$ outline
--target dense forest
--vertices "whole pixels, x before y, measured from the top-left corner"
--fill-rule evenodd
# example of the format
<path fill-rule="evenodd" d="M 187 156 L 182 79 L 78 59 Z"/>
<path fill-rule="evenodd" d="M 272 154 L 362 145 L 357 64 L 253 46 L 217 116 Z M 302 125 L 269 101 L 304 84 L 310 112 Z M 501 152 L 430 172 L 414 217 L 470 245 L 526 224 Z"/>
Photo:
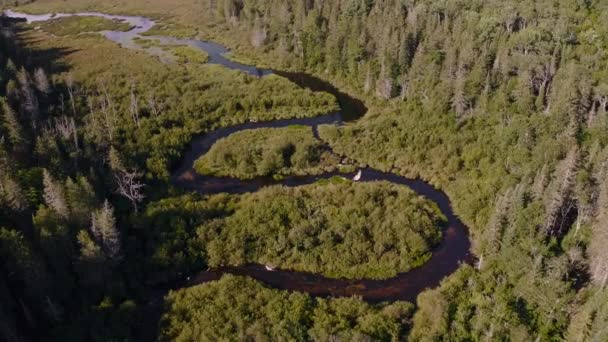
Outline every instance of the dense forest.
<path fill-rule="evenodd" d="M 224 125 L 246 121 L 250 118 L 265 119 L 312 116 L 333 111 L 337 108 L 332 96 L 301 89 L 279 76 L 259 79 L 213 66 L 176 64 L 168 68 L 153 58 L 124 50 L 94 35 L 76 35 L 72 30 L 92 30 L 88 18 L 70 25 L 70 32 L 53 40 L 46 33 L 25 28 L 3 17 L 0 44 L 0 254 L 1 279 L 0 336 L 9 341 L 46 339 L 61 340 L 132 340 L 148 327 L 138 324 L 136 318 L 146 314 L 149 287 L 207 266 L 196 236 L 196 226 L 224 212 L 222 198 L 201 201 L 195 198 L 179 198 L 183 202 L 201 203 L 172 210 L 154 211 L 165 203 L 160 199 L 174 192 L 167 184 L 168 172 L 193 135 Z M 183 245 L 196 245 L 190 251 Z M 98 63 L 88 63 L 93 57 Z"/>
<path fill-rule="evenodd" d="M 305 294 L 287 292 L 269 289 L 250 279 L 228 275 L 216 282 L 173 293 L 168 296 L 168 310 L 161 322 L 161 341 L 179 341 L 252 340 L 260 341 L 279 340 L 302 341 L 314 340 L 321 341 L 337 340 L 358 341 L 372 340 L 385 341 L 398 341 L 404 338 L 414 309 L 412 304 L 405 302 L 386 303 L 371 305 L 354 298 L 343 298 L 329 299 L 313 298 Z"/>
<path fill-rule="evenodd" d="M 606 53 L 607 5 L 596 1 L 335 1 L 284 2 L 279 1 L 208 1 L 207 8 L 216 11 L 217 24 L 202 28 L 204 34 L 235 47 L 240 59 L 287 68 L 304 69 L 335 81 L 374 104 L 365 119 L 343 128 L 325 126 L 320 134 L 336 151 L 382 169 L 425 178 L 449 192 L 458 213 L 472 228 L 475 253 L 479 256 L 478 271 L 452 277 L 441 287 L 420 296 L 411 339 L 540 339 L 605 340 L 608 306 L 605 301 L 608 267 L 605 245 L 608 229 L 604 223 L 607 149 Z"/>
<path fill-rule="evenodd" d="M 116 326 L 116 334 L 131 329 L 121 322 L 125 316 L 134 313 L 134 303 L 125 296 L 120 264 L 126 253 L 122 240 L 123 215 L 125 208 L 117 199 L 120 195 L 108 191 L 123 181 L 128 171 L 122 168 L 110 168 L 106 161 L 97 158 L 95 146 L 83 137 L 83 117 L 68 107 L 75 108 L 72 83 L 58 82 L 45 72 L 46 65 L 30 64 L 31 56 L 37 54 L 51 63 L 58 58 L 59 51 L 33 51 L 17 42 L 13 25 L 2 18 L 0 108 L 1 117 L 0 182 L 0 249 L 2 273 L 8 277 L 2 277 L 2 336 L 9 341 L 20 340 L 27 327 L 73 339 L 84 338 L 89 332 L 102 338 L 105 319 Z"/>
<path fill-rule="evenodd" d="M 437 287 L 419 295 L 415 309 L 406 303 L 368 305 L 357 299 L 322 299 L 266 288 L 251 279 L 230 277 L 169 295 L 161 325 L 161 339 L 239 339 L 460 341 L 477 340 L 602 341 L 608 339 L 608 132 L 608 4 L 601 1 L 565 0 L 378 0 L 300 1 L 254 0 L 154 1 L 40 0 L 24 8 L 36 12 L 98 9 L 146 14 L 162 21 L 154 33 L 215 39 L 233 48 L 232 58 L 275 68 L 307 71 L 330 81 L 365 101 L 369 111 L 363 119 L 341 127 L 321 126 L 321 139 L 339 154 L 381 169 L 428 180 L 449 194 L 456 212 L 471 229 L 476 265 L 464 265 Z M 223 126 L 254 120 L 312 116 L 336 110 L 336 101 L 327 94 L 313 93 L 276 76 L 258 79 L 215 66 L 185 64 L 164 66 L 142 54 L 122 50 L 98 37 L 87 35 L 54 38 L 19 26 L 10 31 L 3 22 L 0 61 L 0 138 L 0 268 L 7 277 L 0 278 L 0 337 L 19 342 L 24 328 L 33 326 L 59 340 L 131 340 L 138 330 L 136 322 L 146 287 L 207 266 L 212 257 L 216 265 L 231 263 L 223 247 L 242 253 L 239 261 L 279 263 L 284 261 L 238 245 L 244 233 L 266 244 L 266 231 L 255 232 L 242 223 L 257 219 L 267 223 L 277 218 L 251 203 L 266 195 L 274 206 L 295 205 L 290 191 L 303 196 L 311 189 L 269 189 L 245 196 L 180 194 L 167 185 L 169 173 L 193 135 Z M 403 217 L 368 215 L 390 226 L 373 226 L 371 231 L 390 232 L 392 221 L 410 220 L 408 211 L 423 204 L 407 202 Z M 380 197 L 412 196 L 402 189 L 380 193 Z M 308 262 L 303 269 L 332 274 L 321 266 Z M 334 193 L 313 204 L 318 210 L 333 200 Z M 330 211 L 322 219 L 340 218 Z"/>

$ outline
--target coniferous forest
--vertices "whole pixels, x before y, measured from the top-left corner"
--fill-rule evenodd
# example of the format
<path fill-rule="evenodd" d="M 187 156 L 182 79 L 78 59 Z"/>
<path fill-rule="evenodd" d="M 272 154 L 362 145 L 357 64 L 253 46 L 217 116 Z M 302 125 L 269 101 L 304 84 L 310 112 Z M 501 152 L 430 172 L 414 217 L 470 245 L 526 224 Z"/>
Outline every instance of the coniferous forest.
<path fill-rule="evenodd" d="M 608 336 L 608 2 L 593 0 L 67 0 L 16 1 L 1 2 L 2 9 L 34 14 L 95 12 L 149 18 L 154 26 L 97 16 L 55 16 L 32 22 L 9 15 L 0 16 L 0 341 L 607 341 Z M 470 255 L 421 291 L 397 295 L 390 279 L 443 271 L 424 267 L 450 245 L 454 228 L 470 242 Z M 203 150 L 196 141 L 224 133 Z M 304 84 L 298 73 L 332 87 Z M 327 296 L 298 289 L 323 288 Z M 336 281 L 349 284 L 340 289 L 326 287 Z M 369 170 L 389 176 L 371 180 Z M 341 120 L 325 119 L 341 111 Z M 242 65 L 257 66 L 257 74 Z M 401 289 L 412 292 L 405 280 Z"/>

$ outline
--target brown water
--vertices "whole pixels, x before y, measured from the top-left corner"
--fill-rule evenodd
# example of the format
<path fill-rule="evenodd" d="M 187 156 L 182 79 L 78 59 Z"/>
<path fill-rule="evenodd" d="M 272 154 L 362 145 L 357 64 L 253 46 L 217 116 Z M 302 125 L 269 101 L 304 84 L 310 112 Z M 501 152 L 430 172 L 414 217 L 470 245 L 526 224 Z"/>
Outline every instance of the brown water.
<path fill-rule="evenodd" d="M 470 243 L 467 229 L 453 212 L 449 198 L 441 191 L 421 180 L 411 179 L 394 174 L 367 168 L 363 170 L 362 182 L 382 180 L 410 187 L 417 193 L 435 202 L 447 218 L 447 226 L 443 231 L 443 240 L 433 251 L 432 257 L 425 265 L 387 280 L 353 280 L 333 279 L 314 274 L 284 270 L 269 271 L 260 265 L 247 265 L 239 267 L 229 267 L 205 271 L 177 281 L 169 287 L 176 289 L 203 283 L 220 278 L 225 272 L 252 277 L 274 288 L 304 292 L 317 296 L 349 296 L 356 295 L 370 301 L 403 300 L 413 301 L 423 289 L 436 287 L 442 279 L 456 270 L 460 263 L 471 263 Z M 353 121 L 363 116 L 367 110 L 363 102 L 340 91 L 330 83 L 309 74 L 262 69 L 232 61 L 224 56 L 229 51 L 219 44 L 193 39 L 179 39 L 171 37 L 143 37 L 142 35 L 154 26 L 155 22 L 147 18 L 134 16 L 119 16 L 93 12 L 70 14 L 44 15 L 29 15 L 5 10 L 6 17 L 24 18 L 28 23 L 73 15 L 86 16 L 96 16 L 129 22 L 134 28 L 127 32 L 107 31 L 101 32 L 105 37 L 128 48 L 143 49 L 133 42 L 133 38 L 154 38 L 165 44 L 184 44 L 203 50 L 209 55 L 209 63 L 222 65 L 228 68 L 245 72 L 260 77 L 274 73 L 287 78 L 300 86 L 333 94 L 339 101 L 342 112 L 312 118 L 283 120 L 237 125 L 220 129 L 194 138 L 180 164 L 171 177 L 172 183 L 181 188 L 205 194 L 254 192 L 265 186 L 276 184 L 288 186 L 300 186 L 338 175 L 351 178 L 353 174 L 328 173 L 320 176 L 288 177 L 280 181 L 262 177 L 246 181 L 230 178 L 201 176 L 192 170 L 194 161 L 207 152 L 217 140 L 239 131 L 267 127 L 283 127 L 296 124 L 311 126 L 318 139 L 317 127 L 321 124 L 340 124 L 344 121 Z M 159 303 L 164 290 L 154 296 L 150 303 L 154 305 Z"/>
<path fill-rule="evenodd" d="M 248 276 L 258 280 L 274 288 L 304 292 L 318 296 L 360 296 L 367 301 L 407 300 L 414 301 L 419 293 L 427 288 L 436 287 L 443 278 L 456 270 L 461 263 L 470 263 L 473 259 L 469 251 L 470 243 L 467 229 L 454 213 L 449 199 L 445 194 L 422 180 L 408 178 L 370 168 L 363 168 L 361 182 L 384 181 L 407 186 L 420 195 L 436 203 L 448 220 L 444 229 L 442 242 L 433 249 L 431 259 L 422 266 L 386 280 L 357 280 L 333 279 L 310 273 L 285 270 L 267 271 L 263 265 L 249 265 L 216 269 L 201 272 L 187 280 L 183 286 L 191 286 L 220 278 L 222 274 L 229 273 Z M 334 121 L 339 122 L 336 114 L 310 119 L 284 120 L 264 123 L 249 123 L 220 129 L 194 139 L 190 148 L 172 176 L 172 183 L 178 187 L 204 194 L 254 192 L 265 186 L 279 184 L 292 187 L 310 184 L 336 176 L 352 178 L 355 173 L 345 173 L 333 172 L 315 176 L 291 176 L 278 181 L 270 177 L 259 177 L 252 180 L 242 180 L 226 177 L 213 177 L 197 174 L 193 168 L 194 161 L 207 152 L 217 140 L 239 131 L 247 129 L 283 127 L 290 124 L 307 125 L 314 127 L 319 124 Z"/>

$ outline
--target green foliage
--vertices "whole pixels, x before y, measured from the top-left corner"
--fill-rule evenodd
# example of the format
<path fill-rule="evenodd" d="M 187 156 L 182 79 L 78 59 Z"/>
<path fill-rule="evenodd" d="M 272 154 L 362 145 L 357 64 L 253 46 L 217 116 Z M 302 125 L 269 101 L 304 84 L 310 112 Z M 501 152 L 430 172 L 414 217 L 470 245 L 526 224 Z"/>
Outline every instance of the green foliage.
<path fill-rule="evenodd" d="M 194 63 L 203 64 L 207 62 L 209 57 L 205 52 L 188 46 L 177 46 L 173 47 L 168 47 L 167 50 L 171 52 L 175 56 L 178 63 Z"/>
<path fill-rule="evenodd" d="M 143 48 L 158 47 L 162 46 L 160 42 L 156 39 L 146 39 L 138 37 L 136 37 L 132 39 L 137 45 Z"/>
<path fill-rule="evenodd" d="M 387 171 L 426 179 L 448 192 L 456 212 L 470 226 L 481 270 L 468 270 L 470 282 L 455 275 L 438 290 L 420 296 L 421 309 L 411 337 L 416 340 L 560 340 L 565 333 L 572 312 L 580 305 L 573 294 L 590 274 L 598 285 L 606 282 L 605 244 L 604 196 L 601 184 L 605 184 L 605 160 L 607 105 L 605 81 L 606 57 L 606 4 L 599 2 L 561 1 L 432 1 L 428 2 L 402 1 L 313 1 L 307 4 L 278 6 L 274 1 L 245 1 L 242 7 L 204 27 L 204 33 L 229 44 L 241 59 L 275 67 L 309 70 L 368 98 L 369 114 L 354 125 L 321 127 L 321 136 L 336 152 Z M 263 44 L 257 44 L 244 33 L 257 34 L 261 22 L 265 32 Z M 597 325 L 591 324 L 587 337 L 598 333 Z M 379 102 L 377 98 L 396 98 L 389 102 Z M 219 1 L 220 7 L 232 2 Z"/>
<path fill-rule="evenodd" d="M 131 300 L 121 301 L 114 301 L 107 297 L 103 297 L 99 302 L 92 305 L 81 315 L 66 323 L 65 327 L 62 328 L 63 340 L 79 341 L 83 340 L 99 342 L 108 341 L 115 341 L 134 340 L 133 334 L 136 326 L 133 322 L 142 319 L 135 303 Z"/>
<path fill-rule="evenodd" d="M 54 19 L 37 24 L 43 30 L 58 36 L 74 35 L 91 32 L 110 31 L 128 31 L 132 27 L 127 23 L 116 20 L 107 19 L 99 17 L 87 16 L 73 16 Z"/>
<path fill-rule="evenodd" d="M 171 293 L 166 300 L 167 311 L 161 322 L 161 341 L 213 341 L 217 340 L 238 341 L 253 339 L 258 340 L 282 340 L 299 341 L 339 339 L 352 340 L 398 341 L 404 338 L 404 325 L 408 322 L 414 307 L 406 302 L 372 305 L 355 298 L 333 299 L 314 299 L 305 294 L 280 291 L 266 288 L 252 279 L 227 275 L 220 280 L 181 291 Z"/>
<path fill-rule="evenodd" d="M 591 289 L 584 293 L 585 299 L 585 303 L 573 317 L 568 329 L 567 338 L 570 341 L 582 342 L 583 341 L 600 341 L 608 339 L 608 331 L 605 329 L 608 324 L 608 290 L 604 289 Z"/>
<path fill-rule="evenodd" d="M 197 34 L 227 43 L 240 58 L 278 68 L 305 69 L 366 98 L 369 114 L 359 122 L 341 127 L 323 127 L 322 136 L 337 152 L 380 169 L 425 178 L 449 193 L 455 211 L 471 228 L 478 269 L 464 266 L 436 289 L 421 294 L 410 340 L 603 340 L 605 333 L 605 291 L 598 287 L 606 280 L 605 227 L 605 179 L 607 104 L 608 11 L 604 1 L 506 1 L 289 1 L 249 0 L 106 1 L 72 0 L 61 3 L 43 0 L 30 8 L 118 10 L 162 14 L 169 26 L 157 26 L 156 33 L 191 36 Z M 66 106 L 44 103 L 58 94 L 44 95 L 32 82 L 33 68 L 24 73 L 20 62 L 38 58 L 11 55 L 11 59 L 0 58 L 3 73 L 0 90 L 12 111 L 2 110 L 2 133 L 11 159 L 21 146 L 35 157 L 18 160 L 52 170 L 58 182 L 86 174 L 103 186 L 110 184 L 99 156 L 106 156 L 109 146 L 115 146 L 130 163 L 146 171 L 149 179 L 164 179 L 193 134 L 245 121 L 312 115 L 335 109 L 335 101 L 323 95 L 313 95 L 277 78 L 257 79 L 210 66 L 163 66 L 136 53 L 124 53 L 97 38 L 85 37 L 41 39 L 22 33 L 30 45 L 72 49 L 64 59 L 81 82 L 74 93 L 91 95 L 71 101 L 66 88 L 68 76 L 55 79 Z M 129 270 L 139 270 L 138 260 L 149 270 L 159 265 L 160 280 L 172 273 L 171 261 L 176 260 L 176 270 L 199 268 L 208 259 L 218 264 L 251 262 L 295 263 L 305 259 L 286 259 L 299 251 L 282 229 L 304 221 L 303 213 L 285 193 L 304 194 L 307 190 L 274 190 L 230 199 L 230 204 L 209 217 L 179 207 L 194 202 L 203 207 L 217 198 L 157 201 L 151 206 L 158 209 L 130 238 L 132 251 L 138 251 L 140 236 L 146 252 L 132 259 Z M 261 304 L 222 319 L 221 311 L 242 308 L 234 303 L 251 303 L 258 290 L 241 300 L 222 302 L 220 313 L 212 311 L 218 288 L 202 302 L 188 297 L 183 306 L 200 305 L 201 322 L 190 324 L 193 311 L 171 310 L 166 338 L 194 339 L 203 336 L 244 338 L 327 339 L 385 338 L 395 322 L 370 317 L 365 325 L 357 321 L 366 314 L 347 302 L 325 320 L 304 316 L 306 331 L 291 326 L 295 319 L 276 319 L 285 325 L 266 324 Z M 36 237 L 31 238 L 44 257 L 61 255 L 62 236 L 73 243 L 77 233 L 88 254 L 95 254 L 95 241 L 45 207 L 36 213 Z M 42 176 L 19 166 L 10 173 L 11 194 L 27 188 L 29 206 L 36 207 L 42 202 Z M 79 126 L 80 148 L 68 137 L 39 132 L 30 123 L 48 123 L 72 113 Z M 302 208 L 315 208 L 316 219 L 339 222 L 344 218 L 333 208 L 326 214 L 313 203 L 331 204 L 331 193 L 328 198 L 306 198 Z M 64 268 L 79 255 L 53 259 L 50 269 Z M 333 327 L 351 326 L 361 324 L 357 333 L 335 331 Z M 19 49 L 3 41 L 2 50 L 14 55 Z M 250 222 L 264 222 L 266 232 L 249 226 Z M 240 284 L 223 297 L 230 298 L 246 286 Z M 312 271 L 332 273 L 314 261 Z M 368 256 L 374 247 L 346 257 Z M 302 226 L 313 231 L 325 221 Z M 267 199 L 264 194 L 281 198 L 284 204 Z M 84 312 L 93 306 L 86 304 L 72 312 Z M 304 236 L 315 243 L 326 236 Z M 3 222 L 12 220 L 3 206 Z M 389 327 L 376 333 L 368 327 Z M 118 220 L 129 221 L 126 210 Z M 274 212 L 263 209 L 269 201 Z M 271 312 L 286 312 L 272 305 Z M 291 295 L 274 291 L 282 299 Z M 334 309 L 322 308 L 317 316 Z M 250 323 L 253 316 L 264 324 Z M 386 220 L 370 214 L 376 222 Z M 193 239 L 199 226 L 200 239 Z M 391 273 L 381 268 L 382 277 Z"/>
<path fill-rule="evenodd" d="M 146 260 L 144 265 L 149 273 L 150 282 L 158 282 L 174 278 L 181 274 L 198 270 L 205 265 L 206 257 L 205 250 L 196 237 L 196 228 L 204 222 L 230 214 L 236 199 L 225 195 L 219 195 L 201 199 L 193 195 L 188 195 L 180 197 L 164 199 L 156 202 L 150 203 L 136 226 L 145 232 L 146 240 L 145 247 L 145 255 L 149 256 Z"/>
<path fill-rule="evenodd" d="M 417 196 L 409 189 L 383 182 L 361 183 L 348 182 L 290 188 L 279 186 L 265 188 L 253 194 L 243 195 L 235 207 L 234 214 L 202 225 L 198 230 L 199 237 L 206 250 L 209 265 L 214 266 L 252 263 L 269 264 L 281 268 L 318 273 L 335 278 L 388 278 L 423 264 L 430 255 L 430 249 L 442 239 L 439 226 L 444 219 L 435 204 Z"/>
<path fill-rule="evenodd" d="M 318 174 L 333 171 L 339 162 L 339 158 L 331 153 L 321 142 L 313 137 L 311 128 L 304 126 L 292 126 L 285 128 L 247 130 L 233 134 L 216 142 L 208 152 L 196 161 L 195 168 L 202 175 L 227 176 L 245 179 L 249 179 L 258 176 L 277 176 Z"/>
<path fill-rule="evenodd" d="M 137 73 L 128 66 L 115 66 L 111 73 L 95 68 L 88 70 L 84 82 L 84 89 L 105 89 L 103 96 L 90 98 L 94 111 L 88 118 L 87 131 L 97 144 L 107 145 L 113 142 L 126 153 L 135 157 L 134 162 L 147 171 L 150 177 L 168 179 L 169 169 L 177 160 L 193 136 L 216 128 L 254 120 L 263 121 L 295 117 L 309 117 L 327 113 L 337 109 L 336 100 L 330 94 L 316 93 L 301 88 L 281 77 L 271 76 L 260 79 L 213 65 L 198 66 L 189 64 L 186 69 L 175 66 L 160 65 L 146 60 L 148 64 L 135 66 Z M 115 108 L 109 113 L 115 118 L 111 125 L 107 122 L 104 112 L 104 101 L 110 101 Z"/>
<path fill-rule="evenodd" d="M 196 37 L 198 33 L 197 29 L 179 24 L 171 22 L 164 21 L 159 23 L 153 27 L 148 31 L 143 34 L 149 36 L 167 36 L 179 38 L 191 38 Z"/>
<path fill-rule="evenodd" d="M 22 234 L 14 230 L 5 228 L 0 228 L 0 254 L 2 262 L 0 265 L 5 272 L 13 274 L 13 279 L 22 279 L 23 288 L 19 289 L 28 300 L 33 300 L 39 304 L 43 301 L 44 296 L 48 290 L 48 283 L 49 279 L 43 264 L 37 255 L 33 252 L 32 248 Z"/>
<path fill-rule="evenodd" d="M 206 265 L 206 250 L 196 236 L 196 227 L 216 218 L 230 216 L 236 197 L 218 196 L 203 199 L 192 197 L 159 199 L 170 190 L 164 181 L 168 178 L 169 170 L 195 134 L 200 134 L 218 127 L 255 120 L 313 116 L 338 110 L 334 96 L 303 89 L 279 76 L 257 78 L 216 66 L 200 65 L 202 54 L 192 55 L 190 50 L 178 49 L 188 60 L 180 64 L 165 65 L 145 54 L 124 50 L 91 34 L 49 38 L 49 34 L 24 27 L 21 42 L 14 41 L 9 29 L 4 27 L 0 43 L 0 144 L 0 224 L 19 228 L 2 230 L 0 235 L 1 273 L 12 274 L 6 292 L 2 286 L 2 301 L 7 324 L 0 334 L 12 337 L 11 323 L 15 315 L 42 336 L 60 340 L 131 340 L 134 325 L 123 318 L 143 308 L 127 299 L 146 297 L 138 291 L 146 284 L 157 284 L 183 277 L 185 272 L 193 272 Z M 131 172 L 138 181 L 150 182 L 144 188 L 151 203 L 142 203 L 143 213 L 135 213 L 117 194 L 119 177 Z M 63 27 L 73 33 L 84 28 L 82 20 Z M 143 180 L 138 170 L 145 170 L 147 178 Z M 27 41 L 27 49 L 17 46 Z"/>

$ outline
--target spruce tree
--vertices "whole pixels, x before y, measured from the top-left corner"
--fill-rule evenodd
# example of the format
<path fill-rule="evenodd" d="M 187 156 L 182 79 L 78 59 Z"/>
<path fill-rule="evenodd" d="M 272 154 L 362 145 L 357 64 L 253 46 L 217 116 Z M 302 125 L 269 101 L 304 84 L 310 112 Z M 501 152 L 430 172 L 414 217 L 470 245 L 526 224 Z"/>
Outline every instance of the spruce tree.
<path fill-rule="evenodd" d="M 44 169 L 43 174 L 43 178 L 44 192 L 43 197 L 47 206 L 53 210 L 56 214 L 63 218 L 67 218 L 69 215 L 69 209 L 65 199 L 64 190 L 62 186 L 52 177 L 48 170 Z"/>

